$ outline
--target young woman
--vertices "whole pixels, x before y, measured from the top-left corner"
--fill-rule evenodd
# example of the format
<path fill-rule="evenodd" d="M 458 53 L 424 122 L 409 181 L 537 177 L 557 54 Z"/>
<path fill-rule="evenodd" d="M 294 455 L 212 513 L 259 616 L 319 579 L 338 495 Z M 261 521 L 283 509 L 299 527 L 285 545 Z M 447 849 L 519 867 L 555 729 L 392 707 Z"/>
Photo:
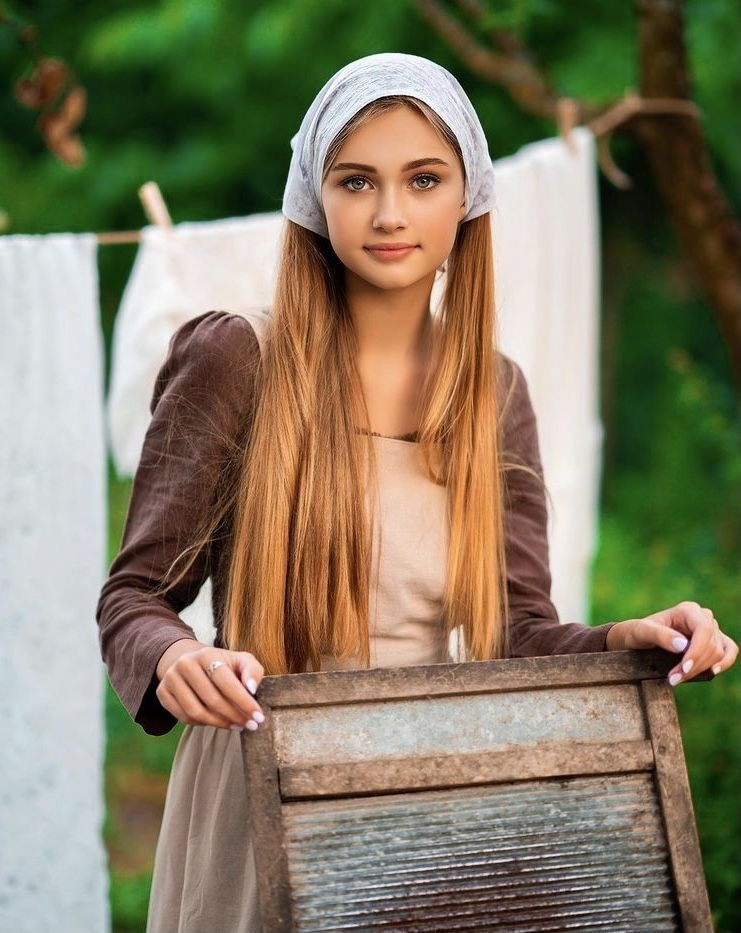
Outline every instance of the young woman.
<path fill-rule="evenodd" d="M 660 647 L 679 654 L 670 683 L 732 666 L 739 650 L 707 609 L 691 601 L 636 619 L 593 626 L 560 622 L 550 596 L 546 501 L 534 413 L 521 369 L 495 347 L 493 259 L 489 213 L 494 203 L 493 171 L 482 127 L 462 87 L 446 69 L 418 56 L 383 52 L 346 65 L 320 90 L 292 141 L 293 155 L 282 206 L 286 221 L 273 312 L 263 323 L 224 311 L 208 311 L 178 328 L 156 382 L 150 423 L 136 475 L 121 548 L 100 595 L 97 614 L 103 655 L 112 684 L 131 715 L 149 734 L 164 734 L 178 721 L 186 723 L 175 757 L 155 862 L 148 930 L 260 930 L 251 839 L 245 810 L 240 730 L 257 730 L 264 720 L 256 694 L 263 675 L 327 669 L 448 662 L 449 633 L 458 628 L 465 659 Z M 200 644 L 178 615 L 211 576 L 216 637 L 213 645 Z M 439 314 L 430 314 L 431 289 L 441 265 L 447 264 L 447 283 Z"/>

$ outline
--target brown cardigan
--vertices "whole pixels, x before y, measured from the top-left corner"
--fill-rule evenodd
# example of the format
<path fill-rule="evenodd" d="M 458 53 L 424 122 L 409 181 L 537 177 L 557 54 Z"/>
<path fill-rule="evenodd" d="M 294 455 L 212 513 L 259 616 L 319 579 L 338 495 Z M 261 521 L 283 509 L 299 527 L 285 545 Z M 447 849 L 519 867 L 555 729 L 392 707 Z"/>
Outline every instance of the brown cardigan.
<path fill-rule="evenodd" d="M 148 734 L 165 734 L 177 721 L 156 699 L 156 664 L 170 644 L 185 637 L 195 638 L 194 632 L 177 615 L 195 599 L 204 581 L 211 575 L 216 646 L 224 647 L 220 638 L 228 560 L 220 542 L 228 539 L 228 529 L 199 554 L 186 578 L 163 597 L 153 597 L 148 589 L 163 579 L 163 574 L 209 506 L 229 455 L 229 440 L 247 439 L 249 393 L 261 351 L 252 325 L 242 316 L 223 311 L 209 311 L 184 323 L 171 338 L 168 355 L 157 376 L 150 408 L 153 413 L 134 480 L 121 546 L 100 593 L 96 611 L 101 651 L 112 686 L 130 715 Z M 560 623 L 550 596 L 546 503 L 542 485 L 521 470 L 507 472 L 505 534 L 512 657 L 605 651 L 607 632 L 614 622 L 592 627 L 578 622 Z M 504 394 L 515 383 L 503 415 L 503 444 L 506 459 L 529 464 L 542 476 L 535 417 L 522 369 L 506 355 L 501 354 Z M 164 450 L 169 450 L 167 471 L 162 467 Z"/>

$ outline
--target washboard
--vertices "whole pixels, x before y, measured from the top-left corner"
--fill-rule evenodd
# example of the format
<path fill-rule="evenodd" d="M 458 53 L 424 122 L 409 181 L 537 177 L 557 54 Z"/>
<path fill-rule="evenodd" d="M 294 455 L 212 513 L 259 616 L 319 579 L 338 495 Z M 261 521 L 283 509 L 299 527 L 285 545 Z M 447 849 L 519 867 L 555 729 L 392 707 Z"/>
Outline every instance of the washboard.
<path fill-rule="evenodd" d="M 257 694 L 267 720 L 256 733 L 242 733 L 246 785 L 265 933 L 284 931 L 396 930 L 611 931 L 712 931 L 710 912 L 673 691 L 665 679 L 678 656 L 659 650 L 623 651 L 385 669 L 308 673 L 264 678 Z"/>

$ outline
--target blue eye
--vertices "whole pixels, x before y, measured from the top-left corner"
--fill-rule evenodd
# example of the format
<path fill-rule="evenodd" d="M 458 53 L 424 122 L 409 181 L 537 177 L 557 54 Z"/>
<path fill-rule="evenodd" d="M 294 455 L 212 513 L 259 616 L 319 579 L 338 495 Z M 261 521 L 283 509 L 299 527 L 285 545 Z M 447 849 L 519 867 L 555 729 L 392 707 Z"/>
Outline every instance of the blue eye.
<path fill-rule="evenodd" d="M 431 186 L 427 186 L 419 190 L 430 190 L 431 187 L 436 187 L 440 180 L 437 176 L 429 174 L 423 174 L 421 175 L 415 176 L 415 180 L 422 178 L 432 180 L 435 184 Z"/>
<path fill-rule="evenodd" d="M 346 180 L 342 183 L 342 187 L 346 188 L 347 190 L 354 191 L 359 191 L 363 188 L 350 188 L 346 187 L 355 181 L 366 181 L 366 179 L 361 176 L 355 176 Z"/>
<path fill-rule="evenodd" d="M 368 180 L 364 176 L 356 175 L 344 180 L 341 184 L 342 187 L 349 191 L 362 191 L 363 187 L 349 187 L 353 182 L 358 181 L 364 182 Z M 421 174 L 414 177 L 411 181 L 416 181 L 420 179 L 424 179 L 431 180 L 435 184 L 426 186 L 416 189 L 422 191 L 430 190 L 438 185 L 440 180 L 437 176 L 430 174 Z"/>

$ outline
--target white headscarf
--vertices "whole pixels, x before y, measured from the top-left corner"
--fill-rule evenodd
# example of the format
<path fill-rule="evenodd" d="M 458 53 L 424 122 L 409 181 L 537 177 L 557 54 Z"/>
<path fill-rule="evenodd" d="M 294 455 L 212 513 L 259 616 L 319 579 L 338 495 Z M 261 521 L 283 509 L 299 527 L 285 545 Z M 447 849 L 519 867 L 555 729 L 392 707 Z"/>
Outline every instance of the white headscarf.
<path fill-rule="evenodd" d="M 385 96 L 402 94 L 414 97 L 429 105 L 445 122 L 454 133 L 461 148 L 466 175 L 465 194 L 467 210 L 463 223 L 491 210 L 494 205 L 494 173 L 486 138 L 475 110 L 461 85 L 448 70 L 426 58 L 404 53 L 379 53 L 363 57 L 344 66 L 319 91 L 304 117 L 299 129 L 290 142 L 293 151 L 281 209 L 285 217 L 327 238 L 329 234 L 321 201 L 322 170 L 328 149 L 335 137 L 356 112 L 372 101 Z"/>

